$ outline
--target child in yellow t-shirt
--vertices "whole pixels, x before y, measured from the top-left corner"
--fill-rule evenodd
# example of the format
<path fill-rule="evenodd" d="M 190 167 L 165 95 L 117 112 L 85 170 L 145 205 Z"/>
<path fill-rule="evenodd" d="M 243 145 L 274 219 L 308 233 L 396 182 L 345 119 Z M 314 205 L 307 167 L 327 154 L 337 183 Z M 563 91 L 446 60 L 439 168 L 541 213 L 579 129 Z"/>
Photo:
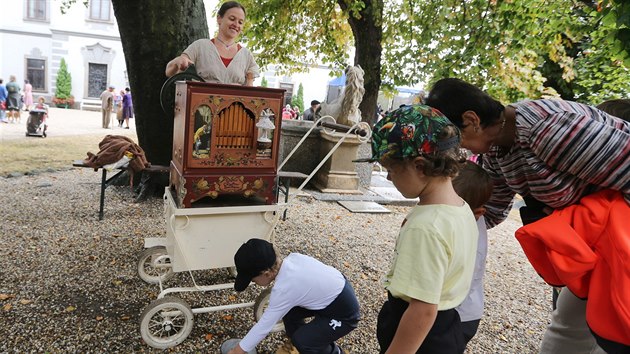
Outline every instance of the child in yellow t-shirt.
<path fill-rule="evenodd" d="M 422 105 L 406 105 L 388 114 L 375 125 L 372 140 L 372 157 L 366 161 L 377 161 L 388 170 L 388 178 L 405 198 L 419 198 L 419 202 L 409 213 L 402 226 L 397 239 L 391 266 L 384 283 L 388 293 L 388 300 L 384 303 L 378 316 L 377 337 L 382 353 L 463 353 L 465 347 L 459 315 L 455 309 L 465 298 L 470 288 L 476 253 L 478 232 L 475 218 L 469 206 L 454 190 L 451 179 L 457 174 L 460 163 L 465 159 L 460 150 L 460 134 L 458 129 L 436 109 Z"/>

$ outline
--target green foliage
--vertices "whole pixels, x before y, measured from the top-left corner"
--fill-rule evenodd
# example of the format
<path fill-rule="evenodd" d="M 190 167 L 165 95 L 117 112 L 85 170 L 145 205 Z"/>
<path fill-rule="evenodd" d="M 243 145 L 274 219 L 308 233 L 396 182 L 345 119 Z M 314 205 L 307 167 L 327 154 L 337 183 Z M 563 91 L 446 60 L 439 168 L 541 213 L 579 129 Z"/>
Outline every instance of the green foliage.
<path fill-rule="evenodd" d="M 71 93 L 72 89 L 72 83 L 71 74 L 68 72 L 65 60 L 66 59 L 62 58 L 60 63 L 60 67 L 58 73 L 57 71 L 55 98 L 66 99 L 72 97 Z"/>
<path fill-rule="evenodd" d="M 267 77 L 263 77 L 261 80 L 261 87 L 268 87 L 268 82 L 266 78 Z"/>
<path fill-rule="evenodd" d="M 348 63 L 352 34 L 347 21 L 347 15 L 340 10 L 335 0 L 244 0 L 240 1 L 247 10 L 247 28 L 242 32 L 246 35 L 243 39 L 251 50 L 257 53 L 257 62 L 262 67 L 270 64 L 274 64 L 279 73 L 286 74 L 308 70 L 308 66 L 323 64 L 338 68 L 344 68 Z"/>
<path fill-rule="evenodd" d="M 272 63 L 289 73 L 307 69 L 309 65 L 324 63 L 333 68 L 344 68 L 347 61 L 353 33 L 348 23 L 349 17 L 357 18 L 384 8 L 382 23 L 383 27 L 381 79 L 386 90 L 398 86 L 408 86 L 424 83 L 428 86 L 442 77 L 458 77 L 478 85 L 506 103 L 528 98 L 561 97 L 594 104 L 608 98 L 627 97 L 630 92 L 629 70 L 630 66 L 630 2 L 622 0 L 478 0 L 410 0 L 406 1 L 384 0 L 242 0 L 248 11 L 249 29 L 245 29 L 249 46 L 260 53 L 259 59 L 261 66 Z M 356 48 L 356 53 L 365 52 L 367 48 Z"/>
<path fill-rule="evenodd" d="M 305 111 L 304 110 L 304 97 L 303 99 L 304 93 L 304 89 L 302 83 L 300 83 L 298 87 L 297 94 L 292 96 L 291 106 L 293 107 L 297 106 L 301 112 Z"/>

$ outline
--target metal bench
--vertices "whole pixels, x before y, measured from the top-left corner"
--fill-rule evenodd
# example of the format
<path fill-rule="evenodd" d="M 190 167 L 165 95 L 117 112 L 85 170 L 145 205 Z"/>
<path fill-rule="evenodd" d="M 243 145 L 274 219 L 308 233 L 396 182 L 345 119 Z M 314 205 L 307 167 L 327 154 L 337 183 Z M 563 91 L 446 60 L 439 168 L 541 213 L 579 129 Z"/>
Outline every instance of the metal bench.
<path fill-rule="evenodd" d="M 96 170 L 101 169 L 102 173 L 100 190 L 99 213 L 99 220 L 103 219 L 104 212 L 105 192 L 106 189 L 113 184 L 114 180 L 118 177 L 124 172 L 128 170 L 125 166 L 117 169 L 116 173 L 108 178 L 107 176 L 108 172 L 107 170 L 101 167 L 95 168 L 91 166 L 86 165 L 83 160 L 74 160 L 72 166 L 75 167 L 88 168 Z M 144 169 L 143 172 L 154 173 L 167 173 L 171 170 L 169 166 L 157 165 L 152 165 Z"/>

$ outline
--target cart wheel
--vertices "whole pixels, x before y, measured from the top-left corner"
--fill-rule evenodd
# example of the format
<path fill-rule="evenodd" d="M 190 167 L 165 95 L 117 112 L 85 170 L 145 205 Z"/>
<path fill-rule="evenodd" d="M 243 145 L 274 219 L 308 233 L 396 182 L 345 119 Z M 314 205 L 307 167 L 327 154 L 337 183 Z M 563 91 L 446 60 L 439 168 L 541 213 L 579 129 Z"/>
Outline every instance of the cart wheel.
<path fill-rule="evenodd" d="M 193 324 L 193 312 L 186 302 L 178 298 L 172 297 L 166 297 L 152 302 L 143 312 L 141 316 L 140 329 L 142 339 L 151 347 L 159 349 L 165 349 L 176 346 L 185 340 L 191 332 Z"/>
<path fill-rule="evenodd" d="M 165 247 L 161 246 L 156 246 L 144 250 L 139 257 L 138 266 L 138 273 L 141 279 L 150 284 L 158 284 L 160 281 L 165 282 L 174 276 L 174 273 L 172 269 L 171 262 Z"/>
<path fill-rule="evenodd" d="M 258 321 L 260 320 L 265 310 L 268 306 L 271 292 L 271 288 L 266 288 L 257 296 L 253 307 L 255 320 Z M 272 327 L 271 332 L 275 332 L 284 331 L 284 325 L 281 319 Z"/>
<path fill-rule="evenodd" d="M 236 278 L 237 274 L 238 274 L 235 266 L 232 266 L 227 268 L 228 272 L 231 277 Z"/>

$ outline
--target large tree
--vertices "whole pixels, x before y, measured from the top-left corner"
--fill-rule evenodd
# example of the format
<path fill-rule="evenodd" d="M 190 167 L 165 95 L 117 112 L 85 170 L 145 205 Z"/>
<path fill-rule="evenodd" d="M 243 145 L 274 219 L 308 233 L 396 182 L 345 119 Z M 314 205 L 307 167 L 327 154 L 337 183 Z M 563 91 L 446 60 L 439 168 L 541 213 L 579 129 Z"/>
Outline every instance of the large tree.
<path fill-rule="evenodd" d="M 170 163 L 171 157 L 173 130 L 173 115 L 163 113 L 160 103 L 160 89 L 166 78 L 164 74 L 166 63 L 183 51 L 187 45 L 197 39 L 208 37 L 207 22 L 203 0 L 160 0 L 142 1 L 112 0 L 114 10 L 121 38 L 130 84 L 133 90 L 134 106 L 136 113 L 136 124 L 139 143 L 152 163 L 166 165 Z"/>

